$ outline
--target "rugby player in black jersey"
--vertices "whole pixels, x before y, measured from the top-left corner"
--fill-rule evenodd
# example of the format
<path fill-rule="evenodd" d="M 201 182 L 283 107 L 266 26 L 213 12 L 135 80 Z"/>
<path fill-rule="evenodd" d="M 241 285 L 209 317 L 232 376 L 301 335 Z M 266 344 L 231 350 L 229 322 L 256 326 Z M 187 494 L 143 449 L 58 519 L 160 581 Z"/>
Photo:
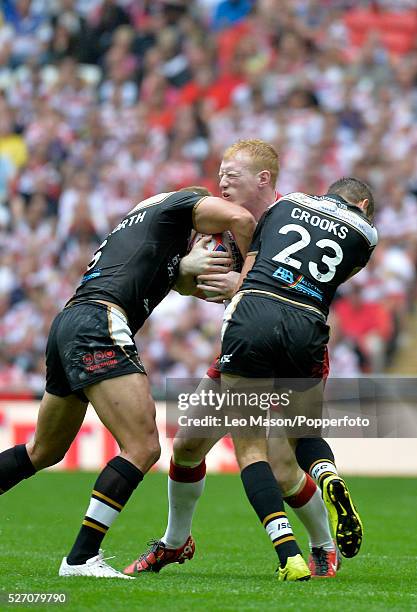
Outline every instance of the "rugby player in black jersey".
<path fill-rule="evenodd" d="M 303 438 L 291 441 L 295 446 L 298 462 L 303 469 L 298 466 L 287 440 L 281 437 L 272 437 L 269 441 L 269 461 L 283 492 L 285 501 L 292 507 L 308 531 L 311 553 L 308 563 L 313 577 L 334 577 L 339 562 L 328 526 L 327 514 L 312 476 L 322 485 L 325 476 L 334 476 L 326 479 L 326 487 L 323 491 L 339 546 L 345 556 L 352 556 L 358 552 L 362 537 L 361 524 L 344 481 L 338 476 L 331 447 L 321 438 Z M 136 561 L 126 568 L 125 572 L 132 574 L 144 571 L 158 572 L 167 564 L 192 559 L 196 545 L 190 533 L 192 521 L 198 500 L 204 490 L 205 476 L 205 456 L 218 440 L 216 430 L 207 438 L 195 438 L 186 430 L 181 430 L 174 440 L 173 456 L 171 460 L 168 491 L 169 507 L 168 523 L 164 536 Z M 219 171 L 220 189 L 225 200 L 249 208 L 256 220 L 260 218 L 267 208 L 280 197 L 275 190 L 279 167 L 277 151 L 268 143 L 258 139 L 239 141 L 226 150 Z M 221 293 L 217 298 L 208 298 L 208 301 L 220 301 L 233 295 L 239 279 L 239 273 L 217 274 L 208 269 L 208 273 L 199 276 L 199 289 Z M 212 255 L 198 242 L 190 254 L 181 261 L 182 279 L 191 270 L 209 268 Z M 215 360 L 196 391 L 209 390 L 220 378 L 219 363 Z M 328 488 L 339 483 L 342 499 L 349 501 L 348 508 L 340 506 L 338 499 L 329 497 Z M 191 283 L 190 294 L 195 290 L 195 284 Z M 327 368 L 327 353 L 324 361 Z"/>
<path fill-rule="evenodd" d="M 244 383 L 247 389 L 257 379 L 270 380 L 291 379 L 291 387 L 297 392 L 292 396 L 291 405 L 308 408 L 323 376 L 323 365 L 329 334 L 326 317 L 337 287 L 366 265 L 377 242 L 377 232 L 371 221 L 374 210 L 373 197 L 368 185 L 354 178 L 343 178 L 332 184 L 325 196 L 313 196 L 294 192 L 281 198 L 266 211 L 259 223 L 242 271 L 242 284 L 225 313 L 223 330 L 221 363 L 222 383 L 228 388 L 236 389 Z M 233 438 L 247 496 L 279 552 L 282 541 L 287 549 L 287 560 L 285 566 L 282 562 L 278 572 L 287 580 L 305 576 L 304 562 L 298 551 L 285 517 L 275 510 L 271 506 L 272 493 L 276 488 L 276 482 L 267 460 L 267 440 L 240 437 Z M 336 481 L 330 491 L 338 495 L 337 489 L 343 485 Z M 345 502 L 341 497 L 342 510 Z"/>
<path fill-rule="evenodd" d="M 204 188 L 192 188 L 157 195 L 140 203 L 132 209 L 107 237 L 95 253 L 74 295 L 51 325 L 46 352 L 46 390 L 42 399 L 34 439 L 25 445 L 21 444 L 0 453 L 0 495 L 40 470 L 58 463 L 64 456 L 82 424 L 89 400 L 103 423 L 117 440 L 121 450 L 119 455 L 110 460 L 97 479 L 81 528 L 69 555 L 62 560 L 59 572 L 60 576 L 83 576 L 129 578 L 105 562 L 100 546 L 105 535 L 146 473 L 159 457 L 160 449 L 155 419 L 155 410 L 147 377 L 134 342 L 134 336 L 155 308 L 175 284 L 181 258 L 186 254 L 192 230 L 207 234 L 231 230 L 242 252 L 246 253 L 254 231 L 255 221 L 249 212 L 236 205 L 228 205 L 220 198 L 211 197 Z M 215 264 L 228 264 L 229 259 L 220 254 Z"/>

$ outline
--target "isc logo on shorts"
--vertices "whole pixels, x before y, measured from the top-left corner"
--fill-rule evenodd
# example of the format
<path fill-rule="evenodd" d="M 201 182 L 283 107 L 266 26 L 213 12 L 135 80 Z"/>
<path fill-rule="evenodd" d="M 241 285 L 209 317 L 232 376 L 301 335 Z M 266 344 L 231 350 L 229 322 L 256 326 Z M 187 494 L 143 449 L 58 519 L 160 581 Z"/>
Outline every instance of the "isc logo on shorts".
<path fill-rule="evenodd" d="M 231 358 L 233 354 L 226 354 L 222 356 L 219 361 L 220 364 L 225 363 L 230 363 L 231 359 Z"/>

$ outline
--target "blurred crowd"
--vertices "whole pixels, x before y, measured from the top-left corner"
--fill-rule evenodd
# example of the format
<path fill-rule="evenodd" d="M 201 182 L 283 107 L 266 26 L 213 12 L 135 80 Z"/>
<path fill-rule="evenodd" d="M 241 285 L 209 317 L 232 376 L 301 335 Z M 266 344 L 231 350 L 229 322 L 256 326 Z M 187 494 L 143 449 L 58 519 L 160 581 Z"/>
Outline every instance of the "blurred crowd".
<path fill-rule="evenodd" d="M 334 377 L 381 371 L 393 358 L 416 292 L 417 200 L 417 15 L 415 0 L 352 2 L 341 0 L 3 0 L 0 11 L 0 389 L 42 391 L 44 387 L 44 347 L 51 320 L 72 294 L 96 246 L 123 215 L 142 198 L 191 184 L 202 184 L 217 193 L 217 173 L 223 150 L 239 138 L 262 138 L 274 144 L 280 153 L 281 171 L 277 187 L 282 194 L 293 190 L 324 194 L 328 183 L 343 175 L 354 175 L 368 182 L 374 190 L 380 243 L 368 268 L 343 287 L 332 311 L 331 366 Z M 162 389 L 167 376 L 201 376 L 218 350 L 222 307 L 172 293 L 156 310 L 137 338 L 140 352 L 155 387 Z"/>

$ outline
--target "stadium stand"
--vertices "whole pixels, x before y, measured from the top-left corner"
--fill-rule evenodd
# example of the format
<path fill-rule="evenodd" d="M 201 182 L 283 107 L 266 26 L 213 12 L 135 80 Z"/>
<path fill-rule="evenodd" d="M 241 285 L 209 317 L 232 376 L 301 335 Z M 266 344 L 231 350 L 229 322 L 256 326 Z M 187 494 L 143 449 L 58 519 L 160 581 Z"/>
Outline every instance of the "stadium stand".
<path fill-rule="evenodd" d="M 416 50 L 417 10 L 411 1 L 361 3 L 361 10 L 345 0 L 180 1 L 112 0 L 4 0 L 0 14 L 0 389 L 41 393 L 44 386 L 43 350 L 51 320 L 72 293 L 96 245 L 132 204 L 154 193 L 198 183 L 216 191 L 216 176 L 223 149 L 239 138 L 260 137 L 273 143 L 280 152 L 282 170 L 278 185 L 282 193 L 297 190 L 318 193 L 340 175 L 355 175 L 369 182 L 376 194 L 377 209 L 376 222 L 382 236 L 371 266 L 343 288 L 332 314 L 331 362 L 333 375 L 380 371 L 392 362 L 405 331 L 416 290 L 417 222 L 417 55 Z M 219 347 L 218 335 L 223 307 L 171 294 L 154 314 L 139 336 L 140 352 L 157 392 L 167 376 L 201 376 Z"/>

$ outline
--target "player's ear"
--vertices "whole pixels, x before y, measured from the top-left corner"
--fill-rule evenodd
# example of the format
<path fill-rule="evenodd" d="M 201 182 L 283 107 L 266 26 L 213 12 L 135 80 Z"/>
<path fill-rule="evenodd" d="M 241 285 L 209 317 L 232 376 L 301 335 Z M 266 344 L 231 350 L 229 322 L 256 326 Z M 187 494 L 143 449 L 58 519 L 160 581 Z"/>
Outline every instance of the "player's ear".
<path fill-rule="evenodd" d="M 366 214 L 368 214 L 367 211 L 369 203 L 369 199 L 367 198 L 366 198 L 358 202 L 357 206 Z"/>
<path fill-rule="evenodd" d="M 269 170 L 263 170 L 258 173 L 258 176 L 259 186 L 265 186 L 270 184 L 271 180 L 271 174 Z"/>

